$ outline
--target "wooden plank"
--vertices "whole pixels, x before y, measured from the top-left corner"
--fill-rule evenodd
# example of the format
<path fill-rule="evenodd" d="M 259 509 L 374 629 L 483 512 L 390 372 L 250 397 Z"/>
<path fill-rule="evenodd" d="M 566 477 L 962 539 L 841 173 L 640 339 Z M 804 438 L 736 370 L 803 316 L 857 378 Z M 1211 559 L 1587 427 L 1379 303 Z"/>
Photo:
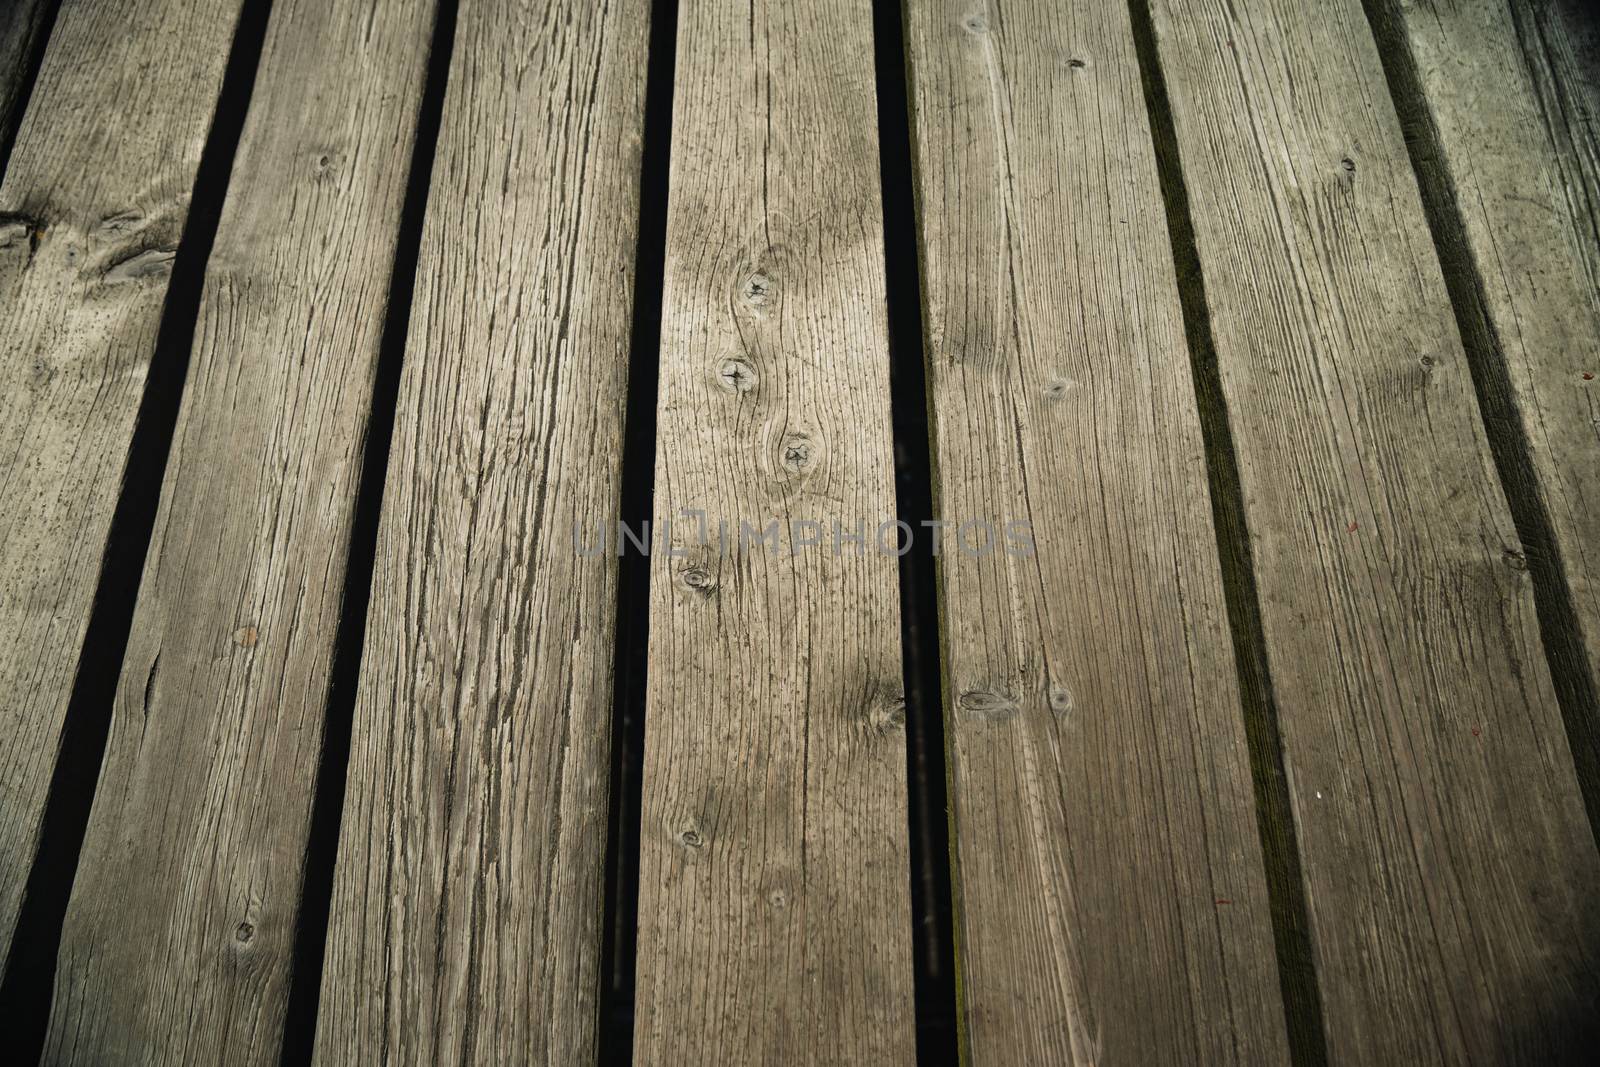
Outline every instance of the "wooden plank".
<path fill-rule="evenodd" d="M 239 12 L 239 2 L 125 0 L 67 6 L 59 15 L 0 189 L 0 478 L 8 503 L 0 514 L 0 821 L 0 956 L 9 947 L 30 862 L 36 852 L 45 802 L 107 538 L 165 299 L 172 255 L 184 228 L 189 200 Z"/>
<path fill-rule="evenodd" d="M 317 1059 L 323 1063 L 588 1063 L 597 1056 L 617 558 L 576 554 L 573 529 L 616 523 L 627 374 L 649 6 L 646 0 L 466 0 L 461 4 L 400 390 L 358 698 L 319 1016 Z"/>
<path fill-rule="evenodd" d="M 433 20 L 432 0 L 399 0 L 376 7 L 279 0 L 272 12 L 254 91 L 206 278 L 185 394 L 118 689 L 106 754 L 62 938 L 45 1062 L 278 1064 L 310 821 L 361 457 Z"/>
<path fill-rule="evenodd" d="M 1144 97 L 1127 6 L 1013 1 L 983 9 L 950 0 L 921 0 L 907 5 L 930 385 L 941 518 L 988 525 L 995 547 L 983 552 L 983 526 L 949 529 L 940 560 L 950 751 L 963 1024 L 974 1063 L 1281 1063 L 1288 1055 L 1241 705 L 1212 520 L 1204 448 Z M 1025 553 L 1002 533 L 1015 521 L 1029 523 L 1033 550 Z"/>
<path fill-rule="evenodd" d="M 1281 0 L 1242 5 L 1205 0 L 1157 0 L 1153 19 L 1192 211 L 1220 377 L 1235 441 L 1264 634 L 1299 841 L 1332 1062 L 1552 1062 L 1572 1053 L 1592 1014 L 1600 933 L 1599 866 L 1539 635 L 1528 576 L 1485 438 L 1464 354 L 1376 47 L 1358 0 L 1308 6 Z"/>
<path fill-rule="evenodd" d="M 878 524 L 894 519 L 883 241 L 870 9 L 862 0 L 692 4 L 680 11 L 663 312 L 655 518 L 676 521 L 651 558 L 651 624 L 643 789 L 635 1057 L 641 1063 L 909 1062 L 914 1054 L 908 840 L 897 561 L 870 548 Z M 822 546 L 798 548 L 790 520 L 822 523 Z M 865 532 L 867 547 L 833 549 L 832 523 Z M 776 551 L 741 535 L 741 522 L 759 533 L 772 521 L 782 526 Z M 697 522 L 682 509 L 706 512 L 706 544 Z M 729 523 L 727 548 L 719 545 L 718 522 Z"/>
<path fill-rule="evenodd" d="M 1419 137 L 1440 152 L 1425 178 L 1452 201 L 1466 239 L 1464 270 L 1471 275 L 1471 296 L 1487 322 L 1494 363 L 1490 379 L 1514 412 L 1530 469 L 1515 488 L 1533 495 L 1548 521 L 1575 617 L 1589 692 L 1578 699 L 1591 701 L 1600 676 L 1600 230 L 1600 22 L 1590 4 L 1572 0 L 1462 0 L 1425 9 L 1379 2 L 1380 24 L 1408 54 L 1411 79 L 1420 91 Z M 1587 730 L 1600 725 L 1600 708 L 1589 707 Z M 1594 774 L 1600 753 L 1590 752 L 1587 765 Z"/>
<path fill-rule="evenodd" d="M 0 9 L 0 168 L 4 167 L 6 147 L 11 145 L 25 103 L 26 77 L 49 12 L 47 0 L 9 0 Z"/>

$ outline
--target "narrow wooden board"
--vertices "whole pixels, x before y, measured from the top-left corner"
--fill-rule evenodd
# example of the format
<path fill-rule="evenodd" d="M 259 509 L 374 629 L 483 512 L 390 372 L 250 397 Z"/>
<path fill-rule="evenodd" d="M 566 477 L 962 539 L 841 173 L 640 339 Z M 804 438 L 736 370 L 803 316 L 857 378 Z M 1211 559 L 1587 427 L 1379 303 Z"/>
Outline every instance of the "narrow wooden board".
<path fill-rule="evenodd" d="M 0 168 L 5 164 L 5 147 L 11 144 L 25 104 L 26 76 L 48 13 L 49 4 L 44 0 L 9 0 L 0 7 Z"/>
<path fill-rule="evenodd" d="M 395 0 L 375 9 L 310 0 L 278 0 L 272 12 L 255 87 L 206 277 L 187 385 L 118 689 L 109 741 L 62 939 L 45 1061 L 63 1064 L 215 1063 L 273 1065 L 279 1060 L 315 782 L 365 433 L 433 20 L 433 0 Z"/>
<path fill-rule="evenodd" d="M 1476 300 L 1487 321 L 1503 374 L 1526 444 L 1532 479 L 1521 488 L 1536 494 L 1549 523 L 1578 624 L 1591 691 L 1600 681 L 1600 228 L 1600 19 L 1589 0 L 1469 0 L 1426 8 L 1383 2 L 1376 6 L 1409 55 L 1421 94 L 1425 141 L 1443 150 L 1425 177 L 1448 188 L 1464 229 Z M 1589 708 L 1589 729 L 1600 723 L 1600 708 Z"/>
<path fill-rule="evenodd" d="M 1288 1056 L 1238 684 L 1219 568 L 1201 431 L 1147 113 L 1127 7 L 1014 0 L 985 10 L 952 0 L 916 0 L 907 7 L 939 517 L 950 523 L 940 557 L 963 1024 L 973 1063 L 1266 1063 Z M 1032 550 L 1005 535 L 1012 522 L 1027 523 Z"/>
<path fill-rule="evenodd" d="M 638 1063 L 910 1063 L 914 1047 L 903 682 L 895 557 L 873 550 L 876 528 L 894 514 L 884 253 L 870 9 L 865 0 L 690 4 L 680 10 L 663 308 L 655 519 L 673 521 L 651 559 L 651 624 L 642 810 L 635 1058 Z M 822 545 L 796 550 L 790 522 L 820 522 Z M 782 527 L 775 551 L 741 536 L 741 522 L 760 534 L 774 520 Z M 832 523 L 867 536 L 861 555 L 848 543 L 834 554 Z M 706 513 L 706 543 L 684 509 Z"/>
<path fill-rule="evenodd" d="M 1341 1063 L 1558 1062 L 1592 1020 L 1600 939 L 1600 871 L 1538 630 L 1528 575 L 1479 417 L 1471 379 L 1377 49 L 1358 0 L 1308 5 L 1278 0 L 1243 5 L 1204 0 L 1155 0 L 1154 21 L 1194 223 L 1220 375 L 1237 452 L 1263 628 L 1300 846 L 1331 1061 Z"/>
<path fill-rule="evenodd" d="M 574 530 L 616 523 L 636 241 L 649 6 L 646 0 L 465 0 L 460 6 L 398 404 L 359 689 L 319 1016 L 316 1059 L 323 1064 L 590 1063 L 597 1056 L 617 557 L 578 555 Z"/>
<path fill-rule="evenodd" d="M 0 957 L 8 950 L 38 835 L 98 576 L 160 320 L 172 257 L 184 228 L 192 186 L 220 88 L 240 2 L 123 0 L 115 3 L 69 4 L 59 14 L 0 188 L 0 477 L 7 503 L 0 511 Z"/>

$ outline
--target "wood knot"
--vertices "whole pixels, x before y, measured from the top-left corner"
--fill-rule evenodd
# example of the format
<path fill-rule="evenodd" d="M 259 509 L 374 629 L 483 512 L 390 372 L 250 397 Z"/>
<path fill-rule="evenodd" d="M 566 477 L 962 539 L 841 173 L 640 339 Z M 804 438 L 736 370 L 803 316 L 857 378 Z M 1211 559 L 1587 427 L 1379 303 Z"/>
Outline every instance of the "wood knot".
<path fill-rule="evenodd" d="M 790 436 L 784 442 L 781 449 L 782 467 L 792 473 L 804 473 L 812 467 L 812 443 L 805 435 L 796 433 Z"/>
<path fill-rule="evenodd" d="M 1340 159 L 1340 167 L 1348 174 L 1354 174 L 1356 170 L 1356 164 L 1354 160 L 1347 156 Z"/>
<path fill-rule="evenodd" d="M 1044 389 L 1044 394 L 1047 399 L 1053 401 L 1058 401 L 1064 398 L 1077 387 L 1077 383 L 1068 378 L 1057 378 L 1051 380 Z"/>
<path fill-rule="evenodd" d="M 257 642 L 259 634 L 258 629 L 252 625 L 248 625 L 233 631 L 232 638 L 235 643 L 244 648 L 254 647 Z"/>
<path fill-rule="evenodd" d="M 757 374 L 755 368 L 747 361 L 737 358 L 730 358 L 722 361 L 717 368 L 717 378 L 720 386 L 728 392 L 736 394 L 745 394 L 754 390 L 757 383 Z"/>
<path fill-rule="evenodd" d="M 235 940 L 241 944 L 249 942 L 253 938 L 256 927 L 251 923 L 247 921 L 240 923 L 235 931 Z"/>
<path fill-rule="evenodd" d="M 1503 562 L 1512 569 L 1519 572 L 1526 571 L 1528 566 L 1525 554 L 1510 547 L 1503 549 L 1502 556 Z"/>
<path fill-rule="evenodd" d="M 989 30 L 989 24 L 984 14 L 973 14 L 968 16 L 963 20 L 962 25 L 966 31 L 976 36 L 985 35 Z"/>
<path fill-rule="evenodd" d="M 1074 699 L 1070 690 L 1064 685 L 1056 684 L 1050 686 L 1047 693 L 1047 700 L 1051 711 L 1060 716 L 1065 716 L 1074 709 Z"/>
<path fill-rule="evenodd" d="M 904 728 L 907 716 L 907 704 L 903 695 L 893 694 L 874 701 L 869 707 L 868 718 L 869 724 L 880 733 L 890 733 Z"/>
<path fill-rule="evenodd" d="M 758 271 L 751 274 L 744 282 L 740 289 L 741 295 L 745 302 L 754 307 L 765 307 L 770 301 L 774 286 L 770 278 L 764 273 Z"/>
<path fill-rule="evenodd" d="M 712 576 L 705 568 L 698 566 L 691 566 L 683 570 L 681 577 L 683 584 L 689 589 L 705 597 L 709 597 L 715 593 L 716 584 Z"/>
<path fill-rule="evenodd" d="M 705 844 L 704 838 L 696 829 L 688 828 L 678 833 L 678 841 L 684 848 L 697 851 L 703 848 Z"/>
<path fill-rule="evenodd" d="M 104 273 L 101 280 L 109 286 L 152 279 L 164 279 L 171 274 L 177 249 L 153 248 L 140 251 L 113 264 Z M 75 252 L 69 248 L 68 259 L 74 258 Z"/>
<path fill-rule="evenodd" d="M 1068 60 L 1068 66 L 1075 70 L 1081 70 L 1087 68 L 1087 62 L 1083 59 L 1074 57 Z"/>
<path fill-rule="evenodd" d="M 973 689 L 962 692 L 958 699 L 958 707 L 971 718 L 984 722 L 1003 722 L 1014 718 L 1020 714 L 1021 708 L 1017 701 L 1007 694 L 991 689 Z"/>

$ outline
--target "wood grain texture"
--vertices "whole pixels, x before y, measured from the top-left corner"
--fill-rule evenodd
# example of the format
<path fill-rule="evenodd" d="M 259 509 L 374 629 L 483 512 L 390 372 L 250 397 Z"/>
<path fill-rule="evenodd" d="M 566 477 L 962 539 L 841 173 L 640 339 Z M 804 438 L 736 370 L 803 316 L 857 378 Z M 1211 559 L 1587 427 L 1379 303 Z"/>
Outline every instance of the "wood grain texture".
<path fill-rule="evenodd" d="M 1454 200 L 1473 280 L 1473 294 L 1487 322 L 1497 367 L 1487 379 L 1504 392 L 1526 442 L 1530 479 L 1520 489 L 1535 494 L 1550 524 L 1562 573 L 1570 590 L 1591 688 L 1600 680 L 1600 18 L 1585 0 L 1466 0 L 1426 5 L 1383 2 L 1373 5 L 1409 56 L 1421 94 L 1421 141 L 1440 154 L 1424 162 L 1424 176 Z"/>
<path fill-rule="evenodd" d="M 309 828 L 360 465 L 433 17 L 432 0 L 399 0 L 372 9 L 310 0 L 277 0 L 204 287 L 187 384 L 118 689 L 106 754 L 63 933 L 45 1060 L 55 1064 L 278 1063 Z"/>
<path fill-rule="evenodd" d="M 183 231 L 193 182 L 216 102 L 240 4 L 199 0 L 129 1 L 68 5 L 60 12 L 0 189 L 0 478 L 7 502 L 0 512 L 0 956 L 9 945 L 41 820 L 101 563 L 158 329 L 173 254 Z"/>
<path fill-rule="evenodd" d="M 315 1052 L 320 1064 L 589 1063 L 597 1056 L 617 558 L 577 554 L 573 530 L 616 523 L 638 213 L 648 12 L 646 0 L 465 0 L 460 6 L 398 403 L 356 711 Z"/>
<path fill-rule="evenodd" d="M 1221 379 L 1236 445 L 1264 633 L 1299 839 L 1330 1054 L 1336 1063 L 1547 1063 L 1580 1049 L 1593 1018 L 1600 953 L 1600 871 L 1542 647 L 1523 556 L 1490 456 L 1462 347 L 1377 51 L 1358 0 L 1317 4 L 1155 0 L 1154 21 L 1192 213 Z"/>
<path fill-rule="evenodd" d="M 910 1063 L 914 1049 L 903 684 L 895 558 L 870 548 L 878 523 L 894 519 L 885 279 L 870 9 L 865 0 L 688 4 L 680 11 L 663 309 L 655 518 L 675 522 L 651 559 L 651 625 L 643 789 L 635 1057 L 638 1063 Z M 790 522 L 823 523 L 823 545 L 796 550 Z M 865 530 L 868 547 L 832 549 L 832 523 Z M 782 531 L 776 551 L 740 536 L 742 522 L 759 532 L 776 520 Z M 706 512 L 707 542 L 682 508 Z M 720 520 L 730 524 L 726 549 L 717 543 Z"/>
<path fill-rule="evenodd" d="M 909 39 L 939 517 L 954 523 L 1030 524 L 1033 552 L 969 526 L 949 530 L 940 557 L 965 1034 L 973 1063 L 1282 1063 L 1287 1049 L 1243 721 L 1209 500 L 1206 461 L 1140 73 L 1126 6 L 917 0 L 909 5 Z"/>
<path fill-rule="evenodd" d="M 13 135 L 21 118 L 27 87 L 26 76 L 48 16 L 50 4 L 45 0 L 7 0 L 0 8 L 0 168 L 5 164 L 4 148 L 11 144 Z"/>

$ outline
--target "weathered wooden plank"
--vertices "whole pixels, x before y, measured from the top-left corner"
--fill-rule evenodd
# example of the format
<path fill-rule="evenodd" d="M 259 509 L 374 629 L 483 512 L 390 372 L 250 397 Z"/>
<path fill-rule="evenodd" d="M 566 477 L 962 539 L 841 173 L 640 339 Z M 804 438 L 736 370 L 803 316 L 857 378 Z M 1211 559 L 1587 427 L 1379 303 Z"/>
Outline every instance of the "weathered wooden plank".
<path fill-rule="evenodd" d="M 319 1016 L 319 1063 L 585 1063 L 596 1057 L 609 767 L 616 556 L 579 556 L 573 530 L 616 523 L 638 203 L 648 5 L 644 0 L 465 0 L 460 7 L 399 398 L 357 705 Z"/>
<path fill-rule="evenodd" d="M 896 560 L 873 549 L 877 525 L 894 517 L 885 290 L 870 10 L 864 0 L 690 4 L 680 12 L 663 314 L 655 518 L 676 522 L 651 559 L 651 626 L 643 790 L 635 1054 L 639 1063 L 909 1062 L 913 1052 L 908 840 Z M 779 523 L 776 551 L 741 535 L 741 522 L 758 532 Z M 833 549 L 833 523 L 867 542 Z M 706 542 L 682 509 L 706 512 Z M 718 521 L 729 523 L 726 548 L 719 544 Z"/>
<path fill-rule="evenodd" d="M 1529 468 L 1514 488 L 1534 495 L 1550 528 L 1577 624 L 1590 691 L 1600 680 L 1600 231 L 1600 22 L 1592 5 L 1573 0 L 1468 0 L 1422 7 L 1381 1 L 1372 5 L 1384 30 L 1409 57 L 1410 78 L 1421 95 L 1416 121 L 1420 143 L 1439 157 L 1424 159 L 1424 178 L 1460 220 L 1471 299 L 1488 327 L 1492 366 L 1484 379 L 1512 406 Z M 1595 729 L 1600 708 L 1589 708 L 1588 730 Z"/>
<path fill-rule="evenodd" d="M 1265 640 L 1299 838 L 1331 1060 L 1335 1062 L 1550 1062 L 1570 1053 L 1592 1017 L 1600 936 L 1599 869 L 1542 646 L 1520 545 L 1495 473 L 1456 325 L 1374 41 L 1358 0 L 1229 4 L 1206 0 L 1156 0 L 1153 20 L 1190 202 L 1220 376 L 1235 442 Z"/>
<path fill-rule="evenodd" d="M 974 1063 L 1281 1063 L 1287 1048 L 1242 714 L 1208 493 L 1206 460 L 1149 125 L 1127 6 L 1012 1 L 986 9 L 951 0 L 917 0 L 908 6 L 930 392 L 941 517 L 949 528 L 940 561 L 952 785 L 963 1022 Z M 1013 522 L 1029 524 L 1032 550 L 1004 535 Z"/>
<path fill-rule="evenodd" d="M 362 451 L 433 20 L 433 0 L 399 0 L 376 7 L 278 0 L 271 15 L 254 91 L 206 277 L 188 380 L 118 689 L 100 781 L 63 933 L 45 1060 L 52 1063 L 278 1063 L 310 819 Z"/>
<path fill-rule="evenodd" d="M 8 0 L 0 9 L 0 168 L 4 165 L 6 147 L 10 145 L 23 109 L 26 75 L 49 13 L 47 0 Z"/>
<path fill-rule="evenodd" d="M 134 424 L 156 339 L 173 252 L 183 231 L 196 170 L 217 99 L 240 3 L 203 0 L 128 1 L 66 5 L 59 15 L 0 189 L 0 474 L 7 501 L 0 518 L 0 951 L 9 946 L 28 869 L 36 850 L 44 806 Z"/>

